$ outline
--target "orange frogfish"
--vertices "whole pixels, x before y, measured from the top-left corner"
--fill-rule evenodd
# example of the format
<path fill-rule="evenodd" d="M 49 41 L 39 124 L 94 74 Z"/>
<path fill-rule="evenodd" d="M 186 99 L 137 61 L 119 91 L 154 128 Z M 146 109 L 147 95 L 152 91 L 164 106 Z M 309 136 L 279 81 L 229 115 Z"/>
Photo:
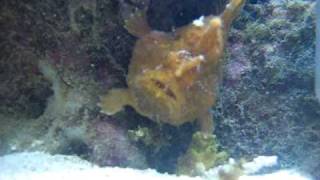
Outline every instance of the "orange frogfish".
<path fill-rule="evenodd" d="M 115 114 L 127 105 L 131 106 L 140 114 L 147 117 L 152 120 L 177 126 L 187 122 L 197 121 L 202 132 L 211 133 L 213 129 L 213 119 L 210 113 L 210 108 L 215 104 L 215 100 L 217 95 L 216 90 L 219 83 L 221 65 L 221 61 L 224 51 L 225 40 L 231 23 L 239 13 L 243 5 L 245 0 L 231 0 L 220 16 L 212 16 L 202 17 L 190 24 L 169 33 L 151 30 L 142 14 L 132 15 L 126 22 L 126 27 L 130 33 L 140 38 L 136 43 L 129 68 L 127 79 L 128 88 L 124 89 L 112 89 L 105 95 L 101 97 L 100 107 L 103 112 L 109 115 Z"/>

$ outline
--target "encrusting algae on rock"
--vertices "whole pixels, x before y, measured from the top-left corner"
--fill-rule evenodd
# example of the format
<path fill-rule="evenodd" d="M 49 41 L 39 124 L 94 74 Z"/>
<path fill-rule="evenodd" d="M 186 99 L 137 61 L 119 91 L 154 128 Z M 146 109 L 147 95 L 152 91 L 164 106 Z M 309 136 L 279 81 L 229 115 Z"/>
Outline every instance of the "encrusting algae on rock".
<path fill-rule="evenodd" d="M 238 14 L 245 0 L 231 0 L 231 1 L 220 16 L 211 16 L 203 17 L 184 27 L 178 28 L 175 32 L 168 33 L 156 31 L 152 31 L 148 25 L 145 18 L 145 12 L 132 15 L 126 22 L 126 27 L 130 33 L 140 38 L 136 43 L 129 68 L 127 79 L 128 89 L 111 89 L 106 96 L 101 97 L 100 107 L 104 113 L 111 115 L 116 113 L 121 110 L 126 105 L 132 106 L 137 112 L 157 122 L 167 123 L 176 126 L 196 120 L 199 124 L 201 131 L 205 133 L 212 133 L 213 127 L 213 121 L 209 110 L 215 104 L 216 90 L 220 76 L 220 71 L 221 59 L 224 52 L 224 45 L 231 23 Z"/>

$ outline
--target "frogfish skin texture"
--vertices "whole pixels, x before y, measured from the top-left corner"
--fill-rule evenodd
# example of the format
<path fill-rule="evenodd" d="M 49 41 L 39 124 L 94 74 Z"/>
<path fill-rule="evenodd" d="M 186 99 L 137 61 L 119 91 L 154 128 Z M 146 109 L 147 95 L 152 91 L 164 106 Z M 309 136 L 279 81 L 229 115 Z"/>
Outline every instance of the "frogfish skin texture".
<path fill-rule="evenodd" d="M 116 113 L 121 110 L 126 105 L 132 106 L 137 112 L 146 117 L 157 122 L 167 123 L 176 126 L 178 126 L 186 122 L 197 121 L 201 131 L 210 133 L 213 128 L 213 120 L 210 113 L 210 108 L 215 105 L 215 100 L 217 95 L 216 90 L 219 84 L 221 59 L 224 52 L 224 46 L 227 34 L 231 23 L 239 13 L 245 1 L 246 0 L 231 0 L 231 1 L 220 16 L 211 16 L 203 17 L 186 26 L 180 28 L 171 33 L 167 33 L 158 31 L 152 31 L 143 17 L 143 13 L 132 15 L 126 22 L 126 27 L 130 33 L 140 38 L 136 43 L 130 64 L 127 79 L 128 89 L 110 89 L 107 94 L 101 97 L 100 105 L 102 112 L 111 115 Z"/>

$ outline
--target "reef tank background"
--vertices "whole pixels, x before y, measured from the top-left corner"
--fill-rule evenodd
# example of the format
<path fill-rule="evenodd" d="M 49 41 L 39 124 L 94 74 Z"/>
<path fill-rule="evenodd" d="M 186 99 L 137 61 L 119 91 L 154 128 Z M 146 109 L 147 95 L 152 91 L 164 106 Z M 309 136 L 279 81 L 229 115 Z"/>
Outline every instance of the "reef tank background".
<path fill-rule="evenodd" d="M 98 105 L 100 96 L 113 88 L 125 88 L 130 60 L 137 38 L 131 35 L 125 28 L 125 21 L 128 14 L 148 6 L 147 19 L 152 29 L 168 32 L 190 23 L 203 15 L 220 14 L 227 2 L 220 0 L 151 0 L 149 4 L 144 0 L 58 0 L 28 1 L 2 0 L 0 8 L 0 155 L 29 151 L 41 151 L 53 154 L 76 155 L 100 166 L 111 166 L 128 167 L 141 169 L 152 168 L 160 172 L 176 173 L 178 159 L 187 151 L 197 127 L 196 123 L 186 123 L 179 127 L 156 123 L 140 115 L 132 107 L 126 107 L 123 111 L 111 116 L 102 113 Z M 315 40 L 315 0 L 248 0 L 237 18 L 233 23 L 228 35 L 222 70 L 222 77 L 216 104 L 212 109 L 215 128 L 214 133 L 219 146 L 219 151 L 226 151 L 232 158 L 250 160 L 259 155 L 276 155 L 279 159 L 279 168 L 294 168 L 309 174 L 316 179 L 320 179 L 320 105 L 314 94 Z"/>

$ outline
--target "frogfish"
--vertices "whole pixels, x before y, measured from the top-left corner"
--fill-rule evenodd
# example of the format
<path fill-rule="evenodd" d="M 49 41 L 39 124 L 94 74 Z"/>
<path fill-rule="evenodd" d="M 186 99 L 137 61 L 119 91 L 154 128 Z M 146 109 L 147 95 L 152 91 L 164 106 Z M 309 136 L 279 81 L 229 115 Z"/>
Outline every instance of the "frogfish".
<path fill-rule="evenodd" d="M 131 106 L 140 114 L 147 117 L 152 120 L 161 123 L 167 123 L 174 126 L 179 126 L 187 122 L 197 121 L 201 132 L 210 133 L 213 131 L 213 120 L 210 110 L 215 104 L 217 96 L 217 89 L 221 75 L 221 69 L 222 59 L 228 31 L 232 22 L 238 15 L 245 1 L 246 0 L 230 0 L 222 13 L 218 16 L 212 15 L 200 18 L 185 26 L 179 28 L 169 33 L 153 30 L 149 27 L 145 17 L 145 13 L 137 13 L 132 15 L 125 22 L 127 30 L 138 39 L 135 45 L 129 67 L 127 78 L 127 82 L 128 88 L 118 88 L 109 90 L 106 95 L 101 96 L 99 105 L 104 113 L 112 115 L 122 110 L 124 106 Z"/>

